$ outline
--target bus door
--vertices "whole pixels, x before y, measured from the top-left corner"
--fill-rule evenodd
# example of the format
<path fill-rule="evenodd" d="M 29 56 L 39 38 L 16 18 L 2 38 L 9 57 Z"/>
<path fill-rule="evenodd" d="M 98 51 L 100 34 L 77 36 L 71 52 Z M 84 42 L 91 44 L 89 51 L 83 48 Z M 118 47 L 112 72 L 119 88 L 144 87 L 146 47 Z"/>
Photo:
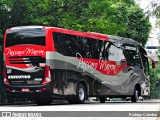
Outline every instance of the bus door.
<path fill-rule="evenodd" d="M 143 67 L 143 72 L 142 76 L 144 80 L 144 83 L 142 83 L 141 87 L 142 91 L 141 89 L 141 94 L 146 96 L 150 95 L 150 81 L 149 68 L 149 64 L 148 59 L 146 55 L 147 54 L 145 50 L 140 46 L 139 47 L 139 52 L 141 56 L 142 63 Z"/>
<path fill-rule="evenodd" d="M 130 88 L 133 88 L 130 90 L 133 90 L 135 86 L 136 83 L 140 83 L 142 82 L 143 84 L 144 79 L 142 78 L 143 72 L 142 63 L 140 57 L 139 52 L 136 46 L 128 44 L 123 44 L 124 50 L 124 52 L 123 50 L 126 60 L 127 60 L 128 72 L 130 75 L 129 80 L 129 84 Z"/>

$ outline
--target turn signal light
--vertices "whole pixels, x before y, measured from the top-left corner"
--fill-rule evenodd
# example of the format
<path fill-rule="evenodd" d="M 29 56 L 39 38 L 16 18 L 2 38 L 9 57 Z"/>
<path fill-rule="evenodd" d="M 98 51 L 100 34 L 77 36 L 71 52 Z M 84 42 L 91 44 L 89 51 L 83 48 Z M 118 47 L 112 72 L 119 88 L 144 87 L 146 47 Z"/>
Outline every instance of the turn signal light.
<path fill-rule="evenodd" d="M 7 85 L 10 85 L 9 80 L 8 82 L 7 71 L 6 67 L 4 67 L 3 72 L 4 79 L 4 83 Z"/>

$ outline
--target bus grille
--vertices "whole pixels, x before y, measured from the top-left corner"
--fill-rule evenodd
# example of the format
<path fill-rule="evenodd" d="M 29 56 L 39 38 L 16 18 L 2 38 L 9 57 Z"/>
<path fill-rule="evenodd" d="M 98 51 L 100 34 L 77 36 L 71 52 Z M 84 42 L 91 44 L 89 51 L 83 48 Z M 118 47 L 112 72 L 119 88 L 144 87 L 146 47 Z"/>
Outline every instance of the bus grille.
<path fill-rule="evenodd" d="M 44 63 L 45 62 L 45 58 L 43 58 L 40 56 L 16 56 L 12 57 L 9 57 L 9 62 L 12 64 L 26 64 L 39 65 L 39 63 Z"/>

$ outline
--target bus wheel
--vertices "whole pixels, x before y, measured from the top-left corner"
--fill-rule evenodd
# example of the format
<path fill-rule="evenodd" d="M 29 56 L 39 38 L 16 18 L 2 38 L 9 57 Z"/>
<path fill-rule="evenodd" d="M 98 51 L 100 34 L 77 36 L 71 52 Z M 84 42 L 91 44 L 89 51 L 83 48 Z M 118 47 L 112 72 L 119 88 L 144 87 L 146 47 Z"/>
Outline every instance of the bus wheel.
<path fill-rule="evenodd" d="M 16 98 L 9 98 L 11 97 L 7 98 L 8 103 L 12 103 L 16 102 L 15 99 Z"/>
<path fill-rule="evenodd" d="M 68 101 L 70 104 L 76 104 L 74 103 L 79 104 L 83 104 L 85 102 L 86 96 L 86 90 L 84 85 L 83 84 L 79 84 L 77 87 L 76 92 L 76 96 L 69 98 Z"/>
<path fill-rule="evenodd" d="M 101 97 L 99 98 L 100 102 L 101 103 L 105 103 L 105 97 Z"/>
<path fill-rule="evenodd" d="M 131 98 L 132 103 L 133 102 L 137 102 L 139 99 L 139 92 L 135 87 L 134 94 Z"/>
<path fill-rule="evenodd" d="M 37 105 L 50 105 L 52 103 L 52 99 L 48 98 L 49 99 L 40 98 L 38 99 L 36 99 L 35 102 Z"/>

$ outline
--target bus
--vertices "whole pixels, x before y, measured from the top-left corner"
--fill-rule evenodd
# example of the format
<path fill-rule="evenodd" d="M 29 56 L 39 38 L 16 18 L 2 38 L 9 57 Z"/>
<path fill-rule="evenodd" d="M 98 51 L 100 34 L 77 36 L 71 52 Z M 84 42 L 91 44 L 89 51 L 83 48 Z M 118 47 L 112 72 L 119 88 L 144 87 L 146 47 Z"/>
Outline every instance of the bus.
<path fill-rule="evenodd" d="M 33 100 L 39 105 L 47 104 L 51 104 L 52 100 L 66 100 L 72 104 L 74 103 L 83 104 L 88 97 L 99 97 L 100 103 L 104 103 L 107 98 L 122 98 L 131 97 L 131 102 L 137 102 L 140 95 L 141 96 L 150 96 L 149 64 L 148 60 L 149 58 L 144 48 L 138 43 L 132 39 L 90 32 L 82 32 L 55 27 L 37 26 L 21 26 L 7 29 L 4 38 L 4 81 L 7 99 L 8 97 L 16 98 L 25 98 Z M 154 67 L 154 62 L 151 58 L 153 65 Z"/>

